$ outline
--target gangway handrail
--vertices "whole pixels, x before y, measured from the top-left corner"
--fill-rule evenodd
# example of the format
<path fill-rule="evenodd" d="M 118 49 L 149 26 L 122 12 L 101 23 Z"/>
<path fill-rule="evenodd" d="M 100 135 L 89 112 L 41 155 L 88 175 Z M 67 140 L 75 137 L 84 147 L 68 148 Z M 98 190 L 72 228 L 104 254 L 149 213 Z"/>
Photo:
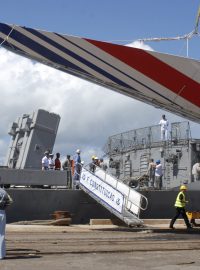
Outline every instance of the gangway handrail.
<path fill-rule="evenodd" d="M 107 175 L 110 176 L 115 179 L 117 183 L 116 188 L 119 182 L 120 183 L 126 186 L 126 188 L 127 186 L 129 190 L 128 193 L 129 191 L 129 195 L 131 191 L 135 191 L 135 192 L 139 193 L 142 198 L 145 199 L 146 203 L 145 207 L 143 207 L 140 205 L 134 203 L 129 200 L 129 196 L 128 196 L 124 193 L 121 191 L 120 192 L 126 197 L 128 201 L 130 201 L 131 204 L 133 204 L 142 210 L 146 210 L 148 206 L 148 199 L 142 194 L 133 189 L 124 183 L 120 180 L 116 178 L 112 175 L 111 175 L 100 168 L 101 167 L 96 166 L 98 170 L 100 170 L 104 172 L 105 174 L 105 180 Z M 113 187 L 115 186 L 111 184 Z"/>
<path fill-rule="evenodd" d="M 130 203 L 135 205 L 136 206 L 141 210 L 146 210 L 148 206 L 148 200 L 143 194 L 139 193 L 143 199 L 145 199 L 146 202 L 145 207 L 142 207 L 142 206 L 132 202 L 133 201 L 129 200 L 129 196 L 128 196 L 122 192 L 122 193 Z M 121 181 L 119 180 L 117 181 L 125 185 L 129 188 L 129 191 L 133 190 L 135 189 L 133 189 L 130 187 L 129 187 Z"/>
<path fill-rule="evenodd" d="M 128 210 L 132 207 L 128 207 L 128 203 L 137 207 L 138 207 L 139 210 L 146 210 L 148 206 L 148 199 L 142 194 L 133 189 L 121 181 L 122 180 L 116 179 L 116 178 L 105 171 L 98 166 L 94 164 L 93 163 L 95 169 L 93 173 L 89 168 L 88 170 L 88 166 L 90 166 L 90 164 L 88 164 L 84 166 L 85 171 L 86 170 L 111 186 L 119 190 L 117 187 L 119 183 L 127 187 L 128 189 L 128 196 L 124 192 L 120 190 L 121 194 L 124 195 L 126 201 L 125 204 L 126 209 L 131 212 L 131 210 Z M 130 197 L 130 193 L 133 192 L 135 192 L 141 195 L 142 200 L 141 201 L 140 199 L 141 204 L 139 204 L 139 205 L 131 201 Z M 111 177 L 116 181 L 116 185 L 113 184 L 109 182 L 109 184 L 106 180 L 106 177 L 107 179 L 109 175 Z M 99 177 L 98 174 L 96 174 L 94 173 L 98 171 L 100 171 L 104 173 L 105 177 Z M 145 207 L 142 207 L 142 202 L 143 198 L 144 199 L 146 203 L 145 202 Z M 139 211 L 137 215 L 138 217 L 139 215 Z M 134 214 L 136 215 L 135 212 Z"/>
<path fill-rule="evenodd" d="M 138 192 L 143 199 L 145 199 L 146 203 L 145 207 L 143 207 L 138 205 L 136 206 L 140 207 L 141 210 L 146 210 L 148 206 L 148 199 L 142 194 Z M 137 192 L 136 190 L 128 186 L 129 190 L 132 191 L 133 191 L 133 190 Z M 127 186 L 126 184 L 121 181 L 123 184 Z"/>
<path fill-rule="evenodd" d="M 145 210 L 147 209 L 148 205 L 148 200 L 144 195 L 140 193 L 141 197 L 144 199 L 145 199 L 146 202 L 145 207 L 139 206 L 141 205 L 134 204 L 135 205 L 140 208 L 140 209 L 144 211 Z M 130 190 L 133 188 L 129 188 Z M 131 204 L 133 204 L 132 202 L 131 202 L 130 200 Z"/>

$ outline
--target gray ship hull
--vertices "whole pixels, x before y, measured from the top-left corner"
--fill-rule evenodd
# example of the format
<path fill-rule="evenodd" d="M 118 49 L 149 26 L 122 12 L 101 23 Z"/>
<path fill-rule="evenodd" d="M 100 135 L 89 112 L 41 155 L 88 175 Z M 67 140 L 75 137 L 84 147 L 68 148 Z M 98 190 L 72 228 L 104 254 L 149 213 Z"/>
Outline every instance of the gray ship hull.
<path fill-rule="evenodd" d="M 8 223 L 31 220 L 45 220 L 52 219 L 51 215 L 55 211 L 69 211 L 72 215 L 72 224 L 85 224 L 89 223 L 90 219 L 100 219 L 115 218 L 111 213 L 96 202 L 81 190 L 58 190 L 27 189 L 22 189 L 16 188 L 14 189 L 8 189 L 9 194 L 13 197 L 14 202 L 7 210 L 7 221 Z M 175 211 L 174 204 L 177 194 L 177 190 L 167 190 L 165 191 L 143 191 L 142 194 L 148 198 L 148 207 L 146 211 L 141 211 L 140 218 L 143 219 L 169 219 L 174 215 Z M 199 190 L 189 190 L 187 194 L 189 202 L 187 209 L 189 211 L 196 211 L 200 210 L 199 199 Z"/>

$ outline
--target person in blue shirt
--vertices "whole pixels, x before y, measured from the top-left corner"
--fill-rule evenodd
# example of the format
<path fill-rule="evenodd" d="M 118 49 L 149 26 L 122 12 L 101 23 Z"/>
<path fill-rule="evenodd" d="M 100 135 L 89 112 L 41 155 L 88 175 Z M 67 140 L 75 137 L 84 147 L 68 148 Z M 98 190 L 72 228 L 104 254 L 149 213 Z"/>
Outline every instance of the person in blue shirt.
<path fill-rule="evenodd" d="M 0 260 L 4 259 L 6 255 L 6 250 L 5 237 L 6 219 L 6 213 L 5 211 L 6 207 L 12 203 L 12 199 L 9 195 L 4 189 L 0 188 Z"/>

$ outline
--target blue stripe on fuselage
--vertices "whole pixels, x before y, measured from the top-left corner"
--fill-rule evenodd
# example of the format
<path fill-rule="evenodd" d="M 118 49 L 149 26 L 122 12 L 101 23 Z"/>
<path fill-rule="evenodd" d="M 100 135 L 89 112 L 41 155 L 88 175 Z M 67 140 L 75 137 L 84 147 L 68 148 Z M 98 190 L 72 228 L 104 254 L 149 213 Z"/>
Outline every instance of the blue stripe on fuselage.
<path fill-rule="evenodd" d="M 39 44 L 23 34 L 14 29 L 10 35 L 10 37 L 18 42 L 23 45 L 34 51 L 40 55 L 53 62 L 61 65 L 65 67 L 66 66 L 72 69 L 74 69 L 78 71 L 84 73 L 88 73 L 79 67 L 70 62 L 58 55 L 52 51 L 48 49 L 44 46 Z M 3 29 L 1 26 L 0 31 L 6 35 L 8 35 L 8 34 L 12 28 L 10 26 L 6 25 L 4 25 Z M 21 48 L 18 49 L 22 50 Z"/>
<path fill-rule="evenodd" d="M 125 83 L 109 73 L 105 71 L 99 67 L 90 62 L 82 57 L 78 55 L 72 51 L 64 47 L 46 36 L 40 32 L 30 28 L 25 28 L 25 29 L 33 34 L 44 41 L 55 47 L 59 50 L 70 56 L 80 62 L 89 67 L 95 71 L 108 78 L 112 81 L 124 87 L 132 88 L 130 86 Z M 95 75 L 90 74 L 93 76 Z"/>

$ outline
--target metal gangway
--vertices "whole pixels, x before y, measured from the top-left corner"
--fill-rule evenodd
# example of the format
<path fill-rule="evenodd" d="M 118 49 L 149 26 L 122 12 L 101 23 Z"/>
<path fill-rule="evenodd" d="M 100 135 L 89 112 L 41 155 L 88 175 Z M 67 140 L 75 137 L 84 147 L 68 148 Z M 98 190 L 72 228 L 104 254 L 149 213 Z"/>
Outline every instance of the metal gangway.
<path fill-rule="evenodd" d="M 147 198 L 135 190 L 106 172 L 104 170 L 97 166 L 93 172 L 89 169 L 89 165 L 83 167 L 81 172 L 80 179 L 80 188 L 108 210 L 129 226 L 143 226 L 143 221 L 139 217 L 141 210 L 147 210 L 148 202 Z"/>

